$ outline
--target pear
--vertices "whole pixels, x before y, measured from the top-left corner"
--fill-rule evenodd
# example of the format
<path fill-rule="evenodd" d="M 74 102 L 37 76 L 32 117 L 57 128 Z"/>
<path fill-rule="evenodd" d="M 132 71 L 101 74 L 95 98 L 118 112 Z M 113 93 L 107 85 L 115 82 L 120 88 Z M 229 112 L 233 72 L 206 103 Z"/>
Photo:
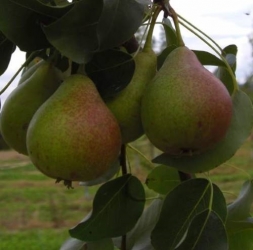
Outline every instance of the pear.
<path fill-rule="evenodd" d="M 141 120 L 141 99 L 144 91 L 148 82 L 154 77 L 156 73 L 157 59 L 156 55 L 153 50 L 145 50 L 138 53 L 134 60 L 135 60 L 135 71 L 131 81 L 128 86 L 115 96 L 112 97 L 105 100 L 107 106 L 115 116 L 120 126 L 122 137 L 122 142 L 127 143 L 135 140 L 140 137 L 144 133 Z"/>
<path fill-rule="evenodd" d="M 40 66 L 36 70 L 29 78 L 20 85 L 13 90 L 6 100 L 3 106 L 1 113 L 0 125 L 1 127 L 1 132 L 4 139 L 9 146 L 18 152 L 27 155 L 26 140 L 26 134 L 29 123 L 32 117 L 37 110 L 55 91 L 59 86 L 62 81 L 62 73 L 50 62 L 43 61 L 43 63 L 39 62 Z"/>
<path fill-rule="evenodd" d="M 24 70 L 18 83 L 18 85 L 22 84 L 24 82 L 33 75 L 33 74 L 45 61 L 43 59 L 36 57 Z M 68 60 L 68 62 L 69 66 L 64 70 L 61 69 L 62 73 L 62 78 L 64 79 L 68 77 L 71 73 L 72 65 L 70 60 Z"/>
<path fill-rule="evenodd" d="M 142 103 L 142 121 L 145 133 L 149 139 L 156 147 L 164 152 L 172 155 L 193 154 L 201 153 L 213 147 L 224 138 L 231 122 L 232 114 L 232 100 L 227 90 L 221 81 L 205 68 L 201 64 L 194 53 L 188 48 L 183 46 L 177 48 L 169 54 L 156 76 L 147 87 L 143 96 Z"/>
<path fill-rule="evenodd" d="M 29 156 L 33 163 L 41 172 L 50 177 L 58 180 L 71 181 L 83 181 L 85 182 L 97 179 L 107 172 L 118 161 L 121 145 L 121 137 L 119 125 L 114 117 L 101 98 L 92 80 L 86 76 L 79 74 L 74 74 L 65 79 L 61 86 L 57 90 L 38 110 L 33 117 L 27 132 L 27 145 Z"/>
<path fill-rule="evenodd" d="M 36 61 L 32 61 L 32 64 L 25 68 L 18 83 L 18 85 L 22 84 L 24 82 L 33 75 L 36 70 L 43 64 L 46 62 L 43 60 L 41 60 L 37 59 Z"/>

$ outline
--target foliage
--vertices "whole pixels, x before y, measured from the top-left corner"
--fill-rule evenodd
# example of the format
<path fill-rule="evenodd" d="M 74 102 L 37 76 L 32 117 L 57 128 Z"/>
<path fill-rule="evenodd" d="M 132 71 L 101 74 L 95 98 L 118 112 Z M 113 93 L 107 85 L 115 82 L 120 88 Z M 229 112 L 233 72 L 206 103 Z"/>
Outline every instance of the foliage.
<path fill-rule="evenodd" d="M 63 244 L 61 250 L 77 250 L 84 246 L 88 249 L 155 250 L 172 249 L 236 249 L 238 245 L 250 250 L 252 243 L 252 218 L 250 214 L 250 206 L 252 202 L 252 181 L 245 182 L 240 195 L 235 201 L 228 205 L 224 196 L 219 187 L 208 178 L 198 177 L 195 174 L 209 171 L 221 165 L 230 159 L 250 135 L 253 124 L 253 110 L 249 97 L 240 90 L 235 79 L 236 59 L 237 49 L 236 45 L 229 45 L 222 49 L 203 32 L 199 36 L 205 36 L 204 41 L 211 46 L 218 56 L 205 51 L 193 51 L 202 65 L 212 65 L 217 67 L 214 74 L 226 88 L 230 95 L 233 107 L 232 121 L 225 137 L 212 148 L 198 154 L 190 154 L 174 155 L 167 152 L 159 152 L 150 163 L 152 169 L 146 176 L 145 184 L 131 172 L 130 164 L 127 164 L 126 145 L 122 145 L 118 161 L 122 169 L 112 178 L 111 174 L 99 176 L 98 182 L 83 182 L 82 185 L 90 185 L 101 184 L 96 193 L 93 201 L 92 210 L 81 222 L 69 231 L 71 238 Z M 17 73 L 28 71 L 31 65 L 38 63 L 35 59 L 48 60 L 61 71 L 63 82 L 71 75 L 80 74 L 88 76 L 94 83 L 101 99 L 115 97 L 129 87 L 136 68 L 135 55 L 152 50 L 152 41 L 153 31 L 157 16 L 162 11 L 164 15 L 162 23 L 164 30 L 162 34 L 167 46 L 157 55 L 157 71 L 161 68 L 167 58 L 174 49 L 184 45 L 180 31 L 179 24 L 196 31 L 198 29 L 176 13 L 168 1 L 128 0 L 95 1 L 91 0 L 78 0 L 70 2 L 63 0 L 18 0 L 2 0 L 0 12 L 0 50 L 2 55 L 0 63 L 0 76 L 4 73 L 8 66 L 12 55 L 16 47 L 27 53 L 27 59 Z M 153 191 L 157 195 L 150 204 L 146 204 L 147 198 L 144 187 Z M 68 133 L 63 135 L 66 141 L 74 131 L 70 131 L 77 120 L 71 120 L 72 127 L 68 127 Z M 137 33 L 143 30 L 143 37 L 136 40 Z M 67 186 L 71 187 L 71 180 L 63 180 Z M 11 81 L 2 89 L 1 94 L 7 89 Z M 82 98 L 96 98 L 91 94 Z M 21 129 L 29 129 L 29 122 Z M 21 84 L 23 85 L 31 79 L 33 75 Z M 208 39 L 214 42 L 214 46 L 209 44 Z M 96 146 L 101 138 L 96 138 Z M 93 115 L 97 115 L 95 106 Z M 73 114 L 71 109 L 69 120 Z M 90 114 L 86 120 L 92 119 Z M 80 128 L 83 124 L 75 124 Z M 40 139 L 34 143 L 39 145 Z M 111 149 L 103 148 L 103 152 Z M 99 154 L 93 157 L 99 159 Z M 144 38 L 144 45 L 140 42 Z M 142 103 L 138 98 L 137 103 Z"/>

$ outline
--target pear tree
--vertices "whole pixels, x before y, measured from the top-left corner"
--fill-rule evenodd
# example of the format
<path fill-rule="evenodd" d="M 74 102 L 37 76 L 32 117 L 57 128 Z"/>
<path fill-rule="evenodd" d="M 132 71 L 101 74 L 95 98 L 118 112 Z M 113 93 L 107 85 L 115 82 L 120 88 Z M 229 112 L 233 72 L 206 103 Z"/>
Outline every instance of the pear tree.
<path fill-rule="evenodd" d="M 219 186 L 212 182 L 208 176 L 210 170 L 218 168 L 232 157 L 250 135 L 253 124 L 253 112 L 251 99 L 239 89 L 235 74 L 237 46 L 231 43 L 222 49 L 213 39 L 182 16 L 173 7 L 173 1 L 165 0 L 72 0 L 2 0 L 0 11 L 0 75 L 4 74 L 10 63 L 11 57 L 16 48 L 26 53 L 26 59 L 19 69 L 0 91 L 1 96 L 21 72 L 18 85 L 8 97 L 1 109 L 1 134 L 8 145 L 20 153 L 28 155 L 34 165 L 40 172 L 66 188 L 72 189 L 72 182 L 78 182 L 82 186 L 98 186 L 93 201 L 92 210 L 69 230 L 69 238 L 62 243 L 61 250 L 166 250 L 186 250 L 193 249 L 222 250 L 253 249 L 253 220 L 250 214 L 250 209 L 253 198 L 253 180 L 246 180 L 238 197 L 229 205 Z M 128 149 L 148 160 L 149 156 L 135 149 L 132 143 L 143 139 L 159 152 L 149 162 L 151 167 L 143 180 L 133 173 L 134 166 L 128 159 Z M 186 45 L 180 27 L 185 27 L 210 47 L 213 53 L 201 50 L 192 50 Z M 157 52 L 153 43 L 155 25 L 163 26 L 162 36 L 167 45 Z M 207 65 L 216 66 L 214 73 L 206 69 Z M 149 198 L 149 190 L 156 194 Z M 158 21 L 159 16 L 163 16 L 162 21 Z"/>

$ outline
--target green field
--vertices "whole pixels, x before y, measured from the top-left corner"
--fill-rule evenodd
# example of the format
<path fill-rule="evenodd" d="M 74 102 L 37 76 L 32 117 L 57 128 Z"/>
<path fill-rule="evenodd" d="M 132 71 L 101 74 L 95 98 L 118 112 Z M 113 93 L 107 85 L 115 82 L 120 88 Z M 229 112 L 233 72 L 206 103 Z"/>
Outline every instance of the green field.
<path fill-rule="evenodd" d="M 11 151 L 1 151 L 0 157 L 0 250 L 26 249 L 33 250 L 58 250 L 63 242 L 68 236 L 68 229 L 77 224 L 90 210 L 92 206 L 92 199 L 97 187 L 87 188 L 81 187 L 78 183 L 74 183 L 74 189 L 68 189 L 64 187 L 62 183 L 55 184 L 53 179 L 48 178 L 41 174 L 30 162 L 28 158 Z M 250 138 L 230 161 L 216 169 L 211 171 L 208 176 L 221 188 L 229 202 L 235 199 L 244 181 L 253 176 L 253 158 L 252 143 Z M 153 166 L 148 160 L 158 153 L 155 149 L 148 145 L 145 140 L 141 140 L 133 145 L 146 155 L 149 155 L 147 160 L 142 155 L 134 153 L 134 149 L 128 149 L 129 160 L 131 167 L 131 171 L 141 179 L 144 184 L 147 172 Z M 152 196 L 152 192 L 147 192 L 147 196 Z"/>

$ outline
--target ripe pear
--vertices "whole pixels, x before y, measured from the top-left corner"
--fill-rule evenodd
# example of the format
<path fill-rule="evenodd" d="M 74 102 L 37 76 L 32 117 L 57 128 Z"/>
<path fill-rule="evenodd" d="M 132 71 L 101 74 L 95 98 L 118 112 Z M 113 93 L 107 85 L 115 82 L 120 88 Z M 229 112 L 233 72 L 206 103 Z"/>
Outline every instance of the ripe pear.
<path fill-rule="evenodd" d="M 135 140 L 140 137 L 144 133 L 141 120 L 141 99 L 144 91 L 148 82 L 154 77 L 156 73 L 157 59 L 156 55 L 153 50 L 148 49 L 138 53 L 134 60 L 135 60 L 135 71 L 131 81 L 128 86 L 115 96 L 112 97 L 105 100 L 107 106 L 115 116 L 120 126 L 122 137 L 122 142 L 127 143 Z"/>
<path fill-rule="evenodd" d="M 2 109 L 0 123 L 2 136 L 8 145 L 15 150 L 20 153 L 27 155 L 26 140 L 26 134 L 29 123 L 32 117 L 39 107 L 52 95 L 62 82 L 62 73 L 50 62 L 43 61 L 43 63 L 39 62 L 40 65 L 34 73 L 25 81 L 11 92 L 11 93 L 6 100 Z"/>
<path fill-rule="evenodd" d="M 152 81 L 147 87 L 142 100 L 142 121 L 145 132 L 150 141 L 158 148 L 164 152 L 172 155 L 193 154 L 201 153 L 211 148 L 225 137 L 227 131 L 230 125 L 232 114 L 232 100 L 227 90 L 221 81 L 205 68 L 201 64 L 194 53 L 188 48 L 184 46 L 176 49 L 169 54 L 160 70 Z"/>
<path fill-rule="evenodd" d="M 30 123 L 27 133 L 27 147 L 30 158 L 34 164 L 41 172 L 50 177 L 58 180 L 71 181 L 89 181 L 97 179 L 104 174 L 118 161 L 121 145 L 121 136 L 119 126 L 114 116 L 106 106 L 99 94 L 92 80 L 86 76 L 79 74 L 68 76 L 57 90 L 38 110 Z"/>

